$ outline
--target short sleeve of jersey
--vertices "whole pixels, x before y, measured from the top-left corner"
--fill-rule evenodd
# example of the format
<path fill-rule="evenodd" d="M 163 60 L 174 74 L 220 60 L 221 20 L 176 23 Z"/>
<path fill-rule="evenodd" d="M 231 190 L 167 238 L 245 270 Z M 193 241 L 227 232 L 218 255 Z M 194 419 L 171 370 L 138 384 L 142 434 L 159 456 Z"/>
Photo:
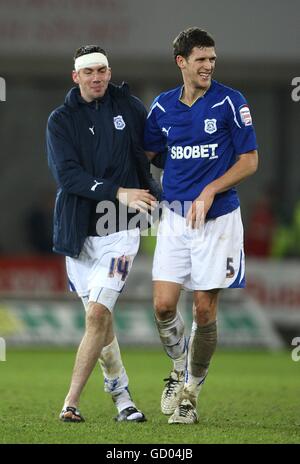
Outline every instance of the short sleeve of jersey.
<path fill-rule="evenodd" d="M 256 136 L 249 107 L 245 98 L 240 92 L 235 92 L 232 96 L 228 98 L 227 117 L 228 124 L 236 154 L 242 154 L 257 149 L 257 145 Z"/>
<path fill-rule="evenodd" d="M 157 97 L 152 104 L 146 121 L 144 135 L 144 148 L 146 151 L 150 151 L 159 153 L 164 151 L 166 148 L 166 139 L 159 126 L 157 122 L 157 111 L 160 111 L 160 106 L 158 102 L 159 97 Z"/>

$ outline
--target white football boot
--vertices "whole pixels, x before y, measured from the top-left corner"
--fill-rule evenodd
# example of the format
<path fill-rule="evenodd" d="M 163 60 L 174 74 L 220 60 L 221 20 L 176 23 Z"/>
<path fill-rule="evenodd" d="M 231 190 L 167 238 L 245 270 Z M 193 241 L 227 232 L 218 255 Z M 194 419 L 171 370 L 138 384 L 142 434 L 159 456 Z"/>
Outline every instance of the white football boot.
<path fill-rule="evenodd" d="M 181 400 L 181 401 L 176 408 L 174 412 L 167 422 L 170 424 L 194 424 L 198 423 L 198 417 L 197 412 L 195 407 L 189 399 L 186 398 Z"/>
<path fill-rule="evenodd" d="M 167 382 L 161 396 L 161 410 L 163 414 L 168 415 L 173 414 L 177 406 L 181 399 L 181 395 L 183 390 L 185 378 L 185 371 L 180 371 L 172 370 L 168 378 L 163 380 Z"/>

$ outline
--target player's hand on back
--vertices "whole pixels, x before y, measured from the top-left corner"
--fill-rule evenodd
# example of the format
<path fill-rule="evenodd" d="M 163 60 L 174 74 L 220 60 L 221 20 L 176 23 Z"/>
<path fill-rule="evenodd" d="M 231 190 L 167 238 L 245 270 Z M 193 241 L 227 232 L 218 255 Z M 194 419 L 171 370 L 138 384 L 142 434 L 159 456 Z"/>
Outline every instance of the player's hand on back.
<path fill-rule="evenodd" d="M 155 197 L 149 193 L 149 190 L 129 188 L 124 188 L 120 187 L 117 192 L 117 198 L 122 204 L 130 207 L 139 211 L 145 212 L 146 214 L 149 210 L 153 211 L 157 203 L 157 201 Z"/>

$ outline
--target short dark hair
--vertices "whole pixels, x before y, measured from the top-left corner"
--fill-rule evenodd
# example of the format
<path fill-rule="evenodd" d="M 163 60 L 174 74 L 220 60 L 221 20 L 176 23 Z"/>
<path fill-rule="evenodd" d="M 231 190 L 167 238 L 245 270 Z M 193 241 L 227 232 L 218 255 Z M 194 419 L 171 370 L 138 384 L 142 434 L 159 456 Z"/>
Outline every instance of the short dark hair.
<path fill-rule="evenodd" d="M 82 46 L 78 48 L 75 52 L 74 57 L 74 62 L 75 60 L 75 59 L 81 56 L 92 53 L 101 53 L 105 55 L 107 58 L 107 54 L 106 51 L 99 46 L 97 45 L 85 45 L 87 46 Z"/>
<path fill-rule="evenodd" d="M 175 62 L 177 56 L 180 55 L 187 59 L 191 53 L 193 48 L 196 47 L 202 48 L 205 47 L 215 47 L 215 42 L 211 35 L 207 32 L 197 27 L 191 27 L 179 33 L 179 35 L 174 39 L 173 44 L 173 51 Z"/>

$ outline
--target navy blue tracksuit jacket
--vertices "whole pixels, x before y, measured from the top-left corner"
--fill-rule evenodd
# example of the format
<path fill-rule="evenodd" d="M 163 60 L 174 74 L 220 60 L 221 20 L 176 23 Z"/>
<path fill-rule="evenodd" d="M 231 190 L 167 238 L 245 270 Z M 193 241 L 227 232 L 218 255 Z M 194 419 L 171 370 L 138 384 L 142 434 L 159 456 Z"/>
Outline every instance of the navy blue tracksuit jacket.
<path fill-rule="evenodd" d="M 160 188 L 150 174 L 150 165 L 143 152 L 143 133 L 147 112 L 140 100 L 130 94 L 128 85 L 123 83 L 122 86 L 109 85 L 104 98 L 88 103 L 83 100 L 77 87 L 72 88 L 67 95 L 64 104 L 52 112 L 48 120 L 46 138 L 48 161 L 49 166 L 57 184 L 57 193 L 54 214 L 53 250 L 67 256 L 78 257 L 86 237 L 93 234 L 92 230 L 96 221 L 95 208 L 98 201 L 107 200 L 117 202 L 116 194 L 119 187 L 130 188 L 147 188 L 158 200 L 160 196 Z"/>

